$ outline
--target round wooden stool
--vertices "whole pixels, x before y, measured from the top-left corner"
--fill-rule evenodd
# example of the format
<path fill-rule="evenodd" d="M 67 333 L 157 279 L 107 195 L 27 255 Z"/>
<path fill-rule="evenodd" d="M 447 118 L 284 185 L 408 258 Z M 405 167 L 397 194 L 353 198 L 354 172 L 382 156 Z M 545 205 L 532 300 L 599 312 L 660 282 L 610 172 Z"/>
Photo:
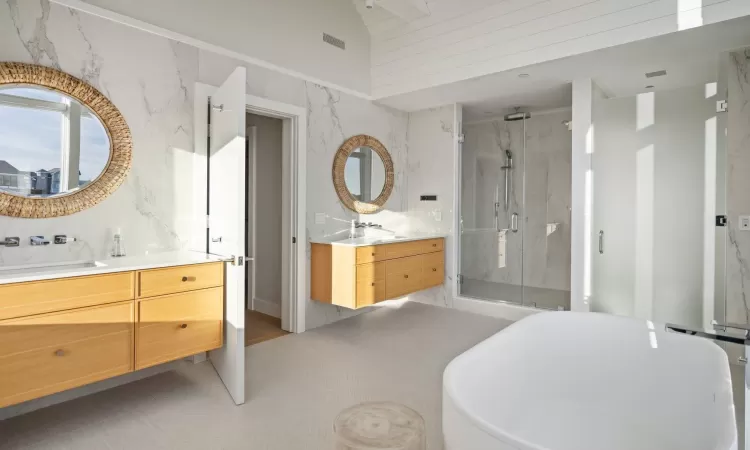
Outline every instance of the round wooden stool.
<path fill-rule="evenodd" d="M 415 411 L 403 405 L 390 402 L 371 402 L 356 405 L 343 410 L 336 419 L 334 425 L 334 433 L 336 437 L 336 450 L 426 450 L 425 426 L 423 418 Z"/>

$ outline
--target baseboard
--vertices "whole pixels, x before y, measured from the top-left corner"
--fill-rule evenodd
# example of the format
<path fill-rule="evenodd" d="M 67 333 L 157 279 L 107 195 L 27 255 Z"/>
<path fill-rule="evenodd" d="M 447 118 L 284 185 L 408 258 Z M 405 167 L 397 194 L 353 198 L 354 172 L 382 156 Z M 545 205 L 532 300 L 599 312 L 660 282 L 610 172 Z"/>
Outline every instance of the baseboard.
<path fill-rule="evenodd" d="M 255 311 L 277 318 L 281 318 L 281 304 L 255 297 L 253 303 Z"/>

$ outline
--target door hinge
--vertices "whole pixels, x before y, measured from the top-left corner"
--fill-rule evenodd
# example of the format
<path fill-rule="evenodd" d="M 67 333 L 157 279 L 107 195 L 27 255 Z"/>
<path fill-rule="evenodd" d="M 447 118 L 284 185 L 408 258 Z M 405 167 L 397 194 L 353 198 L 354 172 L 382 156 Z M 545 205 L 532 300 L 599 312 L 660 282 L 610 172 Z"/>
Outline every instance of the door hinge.
<path fill-rule="evenodd" d="M 292 237 L 292 243 L 295 244 L 297 243 L 297 241 L 296 237 Z"/>
<path fill-rule="evenodd" d="M 728 101 L 726 100 L 721 100 L 717 101 L 717 107 L 716 112 L 727 112 L 728 110 Z"/>
<path fill-rule="evenodd" d="M 727 216 L 725 215 L 718 215 L 717 214 L 715 223 L 717 227 L 725 227 L 727 224 Z"/>

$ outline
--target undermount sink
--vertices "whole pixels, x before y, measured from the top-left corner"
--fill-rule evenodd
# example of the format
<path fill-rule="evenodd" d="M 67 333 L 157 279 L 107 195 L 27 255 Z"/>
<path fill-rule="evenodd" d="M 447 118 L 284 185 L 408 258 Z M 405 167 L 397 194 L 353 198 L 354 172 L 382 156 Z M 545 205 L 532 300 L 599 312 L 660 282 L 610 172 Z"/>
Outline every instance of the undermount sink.
<path fill-rule="evenodd" d="M 16 266 L 0 267 L 0 275 L 18 275 L 34 273 L 45 273 L 70 270 L 81 269 L 95 267 L 106 267 L 106 264 L 98 261 L 75 261 L 71 262 L 67 262 Z"/>

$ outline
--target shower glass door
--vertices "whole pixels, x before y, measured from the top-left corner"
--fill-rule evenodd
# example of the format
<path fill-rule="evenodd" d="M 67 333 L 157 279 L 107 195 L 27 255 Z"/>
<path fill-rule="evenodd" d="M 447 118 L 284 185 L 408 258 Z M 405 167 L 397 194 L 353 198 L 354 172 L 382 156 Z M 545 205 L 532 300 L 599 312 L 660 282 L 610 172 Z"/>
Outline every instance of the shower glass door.
<path fill-rule="evenodd" d="M 523 279 L 524 211 L 523 207 L 524 157 L 524 120 L 508 122 L 501 119 L 468 124 L 464 128 L 465 139 L 461 152 L 461 222 L 459 295 L 486 300 L 523 304 Z"/>
<path fill-rule="evenodd" d="M 461 152 L 461 176 L 460 295 L 483 300 L 508 302 L 537 308 L 557 310 L 570 308 L 570 258 L 571 136 L 567 125 L 571 115 L 569 107 L 532 114 L 516 113 L 496 119 L 469 123 L 464 126 L 465 139 Z"/>

